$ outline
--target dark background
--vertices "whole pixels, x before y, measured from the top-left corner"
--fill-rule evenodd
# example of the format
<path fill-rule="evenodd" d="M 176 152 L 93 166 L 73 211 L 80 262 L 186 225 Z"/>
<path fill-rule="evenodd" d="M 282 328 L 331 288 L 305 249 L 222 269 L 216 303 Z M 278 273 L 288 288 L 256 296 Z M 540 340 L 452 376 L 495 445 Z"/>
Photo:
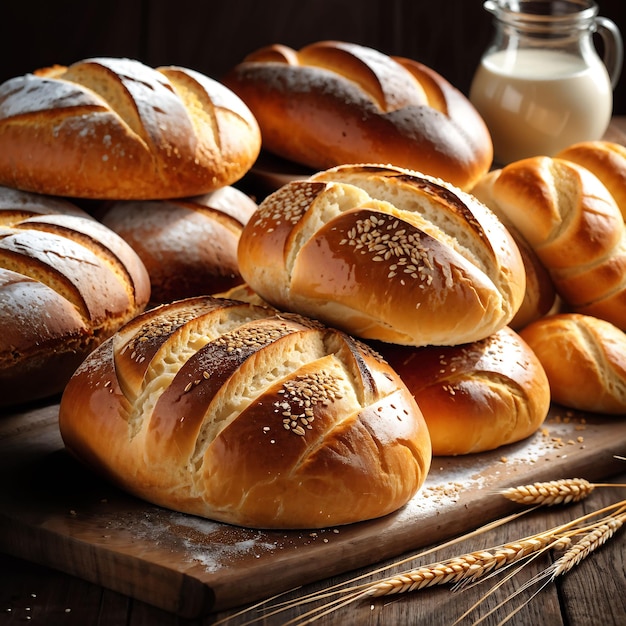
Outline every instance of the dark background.
<path fill-rule="evenodd" d="M 475 68 L 493 33 L 492 17 L 482 8 L 482 0 L 134 0 L 31 2 L 4 2 L 0 27 L 0 81 L 55 63 L 66 65 L 91 56 L 123 56 L 137 59 L 151 66 L 174 64 L 195 69 L 218 80 L 248 53 L 263 45 L 281 43 L 297 48 L 317 40 L 338 39 L 368 45 L 388 54 L 406 56 L 426 63 L 467 95 Z M 600 14 L 615 21 L 626 37 L 625 0 L 599 0 Z M 626 77 L 624 71 L 614 95 L 614 114 L 626 115 Z"/>

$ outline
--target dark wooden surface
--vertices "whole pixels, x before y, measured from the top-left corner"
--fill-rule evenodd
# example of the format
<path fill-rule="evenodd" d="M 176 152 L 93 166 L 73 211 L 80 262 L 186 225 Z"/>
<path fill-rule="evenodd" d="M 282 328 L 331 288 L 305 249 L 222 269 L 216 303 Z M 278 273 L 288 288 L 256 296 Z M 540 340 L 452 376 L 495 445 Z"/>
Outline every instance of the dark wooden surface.
<path fill-rule="evenodd" d="M 195 618 L 241 605 L 242 601 L 264 600 L 268 596 L 390 558 L 470 531 L 521 508 L 496 492 L 511 486 L 580 475 L 594 482 L 622 471 L 625 464 L 615 457 L 625 453 L 626 419 L 580 413 L 553 406 L 541 430 L 523 441 L 482 454 L 435 458 L 422 490 L 402 509 L 381 519 L 335 528 L 294 531 L 270 531 L 240 528 L 170 511 L 128 496 L 78 464 L 64 449 L 58 427 L 58 403 L 48 402 L 0 416 L 0 551 L 70 574 L 184 617 Z"/>
<path fill-rule="evenodd" d="M 218 79 L 249 52 L 268 44 L 281 43 L 298 48 L 314 41 L 332 39 L 351 41 L 376 48 L 388 54 L 408 56 L 431 66 L 467 95 L 474 71 L 493 34 L 491 16 L 483 9 L 481 0 L 228 0 L 224 2 L 195 0 L 108 0 L 104 2 L 85 2 L 81 0 L 59 0 L 53 3 L 39 0 L 32 2 L 3 2 L 0 24 L 0 81 L 55 63 L 66 64 L 92 56 L 128 56 L 152 65 L 177 64 L 192 68 Z M 615 21 L 626 35 L 624 0 L 599 0 L 600 14 Z M 626 73 L 622 73 L 614 98 L 616 115 L 626 115 Z"/>
<path fill-rule="evenodd" d="M 46 626 L 64 625 L 89 626 L 208 626 L 235 613 L 232 611 L 193 620 L 186 620 L 147 604 L 65 574 L 4 555 L 0 555 L 0 622 L 3 626 L 28 624 Z M 531 591 L 521 593 L 512 606 L 531 601 L 512 619 L 511 624 L 586 626 L 623 625 L 626 621 L 626 576 L 624 570 L 626 547 L 623 528 L 611 541 L 595 552 L 564 577 L 546 588 L 535 598 L 531 600 Z M 319 620 L 320 626 L 394 624 L 426 624 L 434 626 L 450 624 L 484 595 L 491 585 L 487 583 L 456 593 L 446 587 L 426 589 L 397 598 L 358 603 Z M 514 540 L 624 499 L 624 488 L 599 488 L 584 502 L 529 516 L 464 544 L 437 554 L 438 558 Z M 550 561 L 546 557 L 530 563 L 519 577 L 499 590 L 485 606 L 492 607 L 512 592 L 521 580 L 545 568 Z M 287 599 L 325 589 L 362 572 L 356 572 L 307 586 L 283 598 Z M 267 626 L 283 624 L 303 612 L 292 610 L 284 614 L 258 622 Z M 253 612 L 227 620 L 233 626 L 241 626 L 262 613 Z M 490 625 L 497 624 L 507 614 L 504 608 L 483 623 Z M 482 609 L 472 614 L 468 624 L 486 611 Z M 625 474 L 613 478 L 616 482 L 626 482 Z"/>

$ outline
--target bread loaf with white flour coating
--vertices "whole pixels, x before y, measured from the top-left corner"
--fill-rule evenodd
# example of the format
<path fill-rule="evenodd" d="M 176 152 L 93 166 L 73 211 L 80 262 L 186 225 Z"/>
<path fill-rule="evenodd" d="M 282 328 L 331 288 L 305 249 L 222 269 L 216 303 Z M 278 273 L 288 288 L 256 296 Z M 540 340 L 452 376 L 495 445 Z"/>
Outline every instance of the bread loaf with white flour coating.
<path fill-rule="evenodd" d="M 257 121 L 242 100 L 222 84 L 194 70 L 175 66 L 152 68 L 132 59 L 100 57 L 82 60 L 67 66 L 54 66 L 8 80 L 0 86 L 0 184 L 43 194 L 82 198 L 127 200 L 173 198 L 203 194 L 239 180 L 251 167 L 259 153 L 261 139 Z"/>

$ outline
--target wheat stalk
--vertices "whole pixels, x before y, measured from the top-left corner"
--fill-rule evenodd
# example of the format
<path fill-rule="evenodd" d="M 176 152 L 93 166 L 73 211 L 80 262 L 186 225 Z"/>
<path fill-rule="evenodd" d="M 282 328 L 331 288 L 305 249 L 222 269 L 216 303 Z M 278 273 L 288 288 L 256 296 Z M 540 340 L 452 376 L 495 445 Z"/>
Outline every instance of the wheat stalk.
<path fill-rule="evenodd" d="M 572 502 L 576 502 L 588 496 L 594 490 L 595 485 L 584 479 L 580 478 L 574 478 L 543 482 L 538 482 L 528 485 L 513 487 L 501 491 L 502 495 L 510 500 L 523 504 L 542 505 L 546 505 L 550 506 L 558 504 L 566 504 Z"/>
<path fill-rule="evenodd" d="M 474 581 L 493 571 L 501 569 L 506 566 L 542 549 L 551 544 L 558 538 L 549 533 L 532 536 L 513 543 L 506 544 L 492 549 L 468 553 L 437 563 L 427 565 L 392 576 L 372 584 L 361 593 L 363 597 L 376 597 L 393 594 L 410 592 L 431 586 L 452 583 L 457 583 L 463 580 Z"/>
<path fill-rule="evenodd" d="M 623 524 L 626 519 L 626 514 L 622 514 L 617 516 L 610 516 L 608 519 L 586 534 L 569 548 L 551 567 L 551 579 L 553 580 L 557 577 L 566 573 L 572 569 L 592 552 L 602 545 L 615 534 Z"/>
<path fill-rule="evenodd" d="M 587 497 L 598 487 L 617 487 L 625 486 L 607 483 L 592 483 L 582 478 L 569 478 L 559 480 L 543 482 L 536 482 L 532 484 L 513 487 L 500 491 L 502 495 L 510 500 L 523 504 L 549 506 L 577 502 Z"/>
<path fill-rule="evenodd" d="M 519 587 L 515 591 L 473 624 L 478 625 L 489 616 L 516 597 L 531 587 L 541 583 L 540 587 L 523 603 L 507 615 L 504 619 L 499 622 L 499 626 L 507 622 L 535 597 L 539 594 L 539 592 L 558 577 L 567 573 L 614 535 L 626 520 L 625 502 L 623 501 L 613 506 L 618 507 L 616 512 L 586 527 L 572 528 L 572 522 L 563 526 L 564 536 L 552 546 L 556 550 L 570 545 L 564 554 L 551 565 Z M 497 586 L 483 596 L 481 600 L 463 614 L 459 620 L 466 616 L 491 594 Z M 579 540 L 572 544 L 571 538 L 582 534 Z M 573 522 L 589 519 L 590 515 L 585 515 Z"/>

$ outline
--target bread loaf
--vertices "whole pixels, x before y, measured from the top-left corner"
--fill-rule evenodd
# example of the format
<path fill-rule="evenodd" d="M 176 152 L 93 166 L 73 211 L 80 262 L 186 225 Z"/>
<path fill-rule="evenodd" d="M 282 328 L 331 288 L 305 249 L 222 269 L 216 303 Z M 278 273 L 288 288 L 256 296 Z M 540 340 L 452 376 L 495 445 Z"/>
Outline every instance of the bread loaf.
<path fill-rule="evenodd" d="M 237 247 L 242 228 L 257 208 L 256 203 L 243 192 L 229 186 L 201 196 L 178 200 L 144 201 L 117 201 L 108 205 L 96 215 L 103 223 L 121 236 L 137 252 L 150 274 L 152 303 L 163 303 L 194 296 L 210 294 L 227 290 L 242 282 L 237 261 Z"/>
<path fill-rule="evenodd" d="M 500 170 L 492 170 L 482 178 L 471 192 L 477 199 L 496 210 L 499 218 L 512 236 L 520 252 L 526 275 L 526 288 L 522 303 L 509 325 L 514 330 L 519 330 L 529 323 L 546 315 L 558 305 L 556 289 L 549 272 L 541 261 L 533 248 L 515 226 L 493 201 L 492 185 L 500 174 Z"/>
<path fill-rule="evenodd" d="M 181 197 L 202 194 L 230 184 L 241 178 L 254 162 L 260 150 L 260 132 L 254 116 L 238 97 L 222 84 L 190 69 L 172 66 L 154 69 L 134 60 L 101 57 L 83 60 L 68 66 L 55 66 L 11 79 L 0 85 L 0 184 L 45 194 L 82 198 L 117 199 L 155 199 Z"/>
<path fill-rule="evenodd" d="M 626 218 L 626 146 L 608 141 L 588 141 L 574 144 L 561 151 L 555 156 L 578 164 L 592 172 L 607 188 L 615 200 L 624 218 Z"/>
<path fill-rule="evenodd" d="M 271 528 L 314 528 L 349 523 L 382 516 L 399 508 L 415 495 L 426 477 L 431 457 L 430 439 L 421 413 L 403 382 L 378 354 L 343 333 L 322 327 L 318 322 L 237 301 L 200 296 L 153 309 L 130 322 L 86 359 L 68 384 L 61 401 L 59 417 L 60 430 L 68 451 L 134 495 L 164 507 L 238 525 Z"/>
<path fill-rule="evenodd" d="M 531 324 L 519 333 L 536 354 L 545 369 L 549 382 L 553 401 L 566 407 L 584 411 L 612 414 L 626 414 L 626 334 L 611 323 L 591 316 L 569 313 L 564 313 L 545 317 Z"/>
<path fill-rule="evenodd" d="M 415 170 L 444 179 L 461 188 L 468 188 L 491 167 L 493 153 L 491 137 L 483 120 L 466 97 L 435 71 L 413 60 L 389 56 L 368 47 L 340 41 L 321 41 L 297 50 L 278 44 L 262 48 L 250 54 L 224 77 L 224 82 L 249 106 L 260 125 L 264 150 L 317 171 L 342 164 L 367 162 L 387 163 Z"/>
<path fill-rule="evenodd" d="M 496 213 L 512 223 L 531 246 L 544 266 L 548 269 L 557 292 L 570 310 L 606 319 L 620 328 L 626 329 L 626 229 L 622 215 L 612 195 L 606 187 L 592 172 L 577 164 L 560 158 L 534 157 L 512 163 L 483 179 L 473 190 L 473 194 L 480 198 Z"/>
<path fill-rule="evenodd" d="M 480 341 L 457 346 L 415 348 L 378 343 L 373 345 L 397 372 L 414 396 L 425 418 L 429 430 L 434 456 L 457 455 L 482 452 L 523 440 L 538 430 L 548 414 L 551 396 L 547 376 L 538 358 L 518 334 L 508 327 Z"/>
<path fill-rule="evenodd" d="M 7 406 L 35 400 L 59 393 L 76 368 L 87 354 L 145 307 L 150 295 L 149 278 L 141 260 L 119 236 L 68 202 L 6 188 L 0 188 L 0 359 L 0 405 Z"/>
<path fill-rule="evenodd" d="M 306 181 L 290 183 L 265 199 L 242 232 L 238 252 L 240 272 L 250 288 L 271 305 L 314 317 L 356 336 L 407 345 L 448 344 L 466 343 L 486 337 L 510 322 L 521 303 L 525 288 L 525 274 L 519 251 L 509 233 L 491 211 L 472 197 L 442 181 L 399 168 L 373 165 L 348 165 L 321 172 Z"/>

